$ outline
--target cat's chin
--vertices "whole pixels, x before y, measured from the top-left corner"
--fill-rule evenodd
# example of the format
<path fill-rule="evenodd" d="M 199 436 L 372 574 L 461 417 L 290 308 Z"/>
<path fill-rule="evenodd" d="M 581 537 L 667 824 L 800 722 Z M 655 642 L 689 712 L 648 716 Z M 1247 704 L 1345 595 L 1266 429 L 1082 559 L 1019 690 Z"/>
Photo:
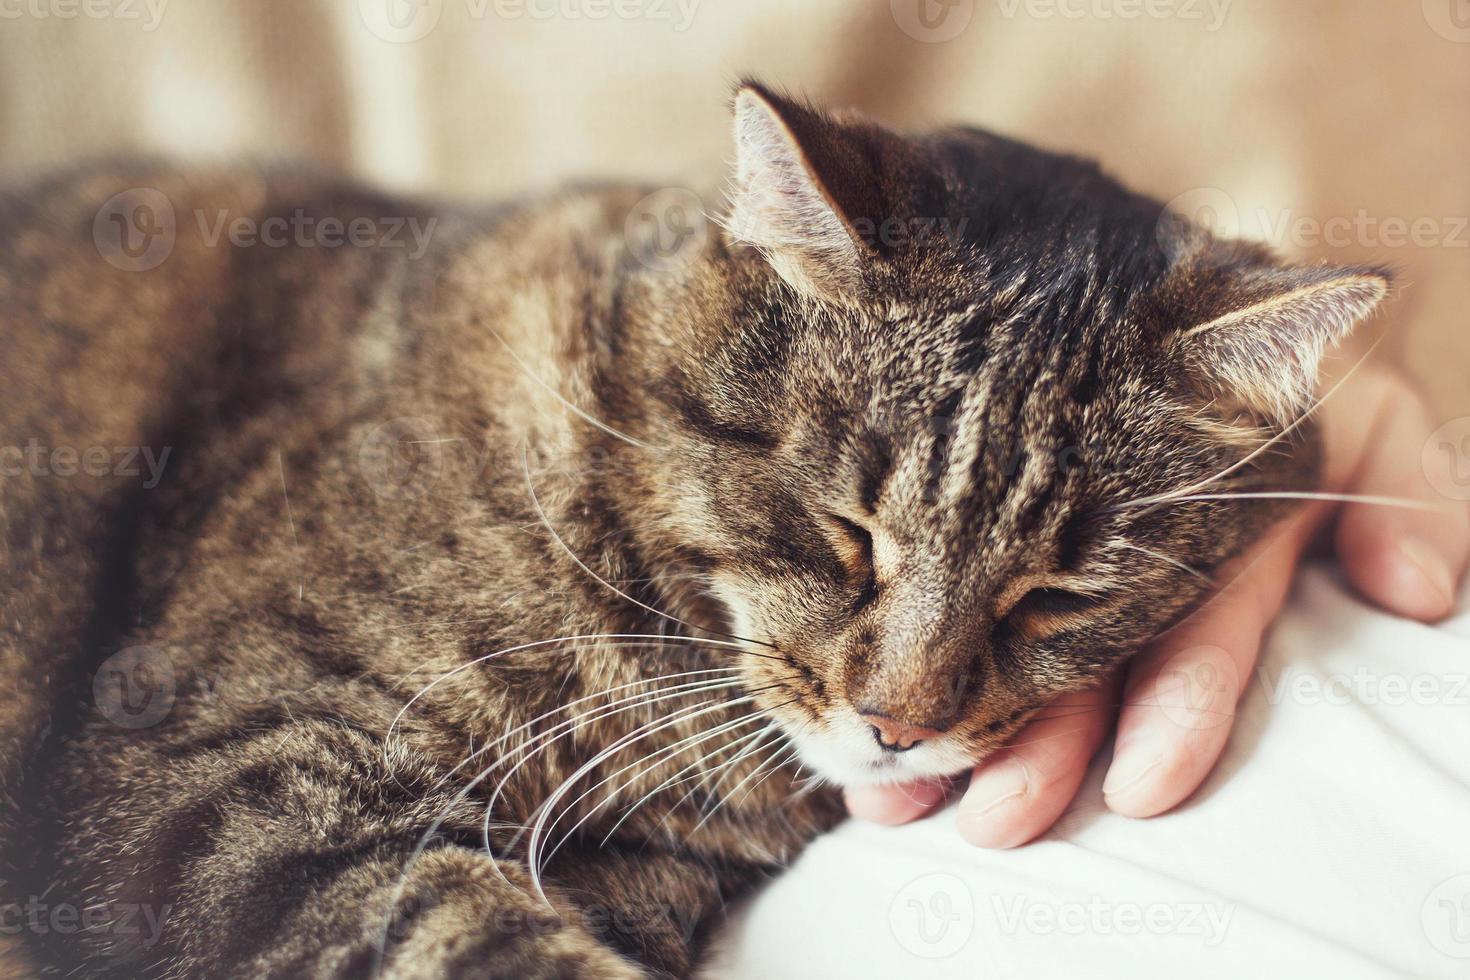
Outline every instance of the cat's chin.
<path fill-rule="evenodd" d="M 897 753 L 880 748 L 866 725 L 853 718 L 845 724 L 843 719 L 828 720 L 822 731 L 788 732 L 788 737 L 796 747 L 801 763 L 832 783 L 845 787 L 891 784 L 953 776 L 972 768 L 977 761 L 960 746 L 942 738 L 918 745 L 907 751 Z"/>

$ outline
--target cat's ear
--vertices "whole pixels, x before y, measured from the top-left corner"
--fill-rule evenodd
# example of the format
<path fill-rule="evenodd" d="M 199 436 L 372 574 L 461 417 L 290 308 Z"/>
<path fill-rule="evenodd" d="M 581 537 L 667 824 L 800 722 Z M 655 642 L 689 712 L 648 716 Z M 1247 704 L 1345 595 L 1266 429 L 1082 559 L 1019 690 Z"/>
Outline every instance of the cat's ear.
<path fill-rule="evenodd" d="M 876 253 L 858 232 L 853 222 L 876 217 L 879 205 L 875 185 L 877 176 L 863 151 L 862 130 L 796 101 L 775 94 L 749 81 L 740 87 L 734 99 L 735 171 L 727 226 L 734 240 L 759 248 L 779 275 L 798 291 L 840 302 L 849 300 L 862 289 L 865 265 Z"/>
<path fill-rule="evenodd" d="M 1389 291 L 1391 280 L 1387 271 L 1375 268 L 1295 267 L 1268 265 L 1237 266 L 1226 264 L 1191 277 L 1188 298 L 1181 303 L 1186 312 L 1171 342 L 1186 370 L 1221 407 L 1247 411 L 1281 425 L 1289 424 L 1312 404 L 1323 354 L 1346 338 L 1357 323 L 1372 313 Z"/>

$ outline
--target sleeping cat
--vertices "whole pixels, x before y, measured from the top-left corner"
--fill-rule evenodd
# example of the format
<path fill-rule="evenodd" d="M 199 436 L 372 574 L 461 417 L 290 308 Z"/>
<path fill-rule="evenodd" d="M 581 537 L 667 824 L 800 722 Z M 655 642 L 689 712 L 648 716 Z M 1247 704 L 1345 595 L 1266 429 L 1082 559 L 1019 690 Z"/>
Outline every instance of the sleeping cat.
<path fill-rule="evenodd" d="M 1078 161 L 962 127 L 909 137 L 748 84 L 735 97 L 736 174 L 721 225 L 665 261 L 639 231 L 647 188 L 588 188 L 494 210 L 412 205 L 305 176 L 111 167 L 55 180 L 5 200 L 0 300 L 6 331 L 0 409 L 6 589 L 0 605 L 0 663 L 16 688 L 0 726 L 9 747 L 1 776 L 32 884 L 83 912 L 74 932 L 48 934 L 46 955 L 81 976 L 256 977 L 627 977 L 687 975 L 725 903 L 779 869 L 842 814 L 833 786 L 958 773 L 987 755 L 1058 695 L 1091 686 L 1204 597 L 1206 576 L 1285 513 L 1286 502 L 1228 493 L 1309 489 L 1316 471 L 1307 410 L 1320 357 L 1386 294 L 1381 270 L 1284 266 L 1255 245 L 1217 240 Z M 387 217 L 430 233 L 423 249 L 323 245 L 300 228 L 382 228 Z"/>

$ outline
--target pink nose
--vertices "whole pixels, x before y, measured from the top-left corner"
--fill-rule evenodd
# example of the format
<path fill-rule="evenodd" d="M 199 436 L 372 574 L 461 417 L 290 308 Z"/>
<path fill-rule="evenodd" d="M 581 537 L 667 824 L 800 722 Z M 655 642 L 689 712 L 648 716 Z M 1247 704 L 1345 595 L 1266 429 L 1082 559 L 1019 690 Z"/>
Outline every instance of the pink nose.
<path fill-rule="evenodd" d="M 860 718 L 871 726 L 877 740 L 883 748 L 896 751 L 904 751 L 912 748 L 924 740 L 934 738 L 942 734 L 941 730 L 931 727 L 909 724 L 875 713 L 861 713 Z"/>

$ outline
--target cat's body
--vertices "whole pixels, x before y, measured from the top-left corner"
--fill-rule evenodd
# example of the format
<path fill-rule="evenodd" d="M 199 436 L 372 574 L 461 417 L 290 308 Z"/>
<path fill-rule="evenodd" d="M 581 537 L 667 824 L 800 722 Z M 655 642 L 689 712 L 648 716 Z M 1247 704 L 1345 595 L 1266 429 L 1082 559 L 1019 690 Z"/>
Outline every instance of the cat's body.
<path fill-rule="evenodd" d="M 494 213 L 418 208 L 294 176 L 104 171 L 38 188 L 7 204 L 0 300 L 9 345 L 0 413 L 8 445 L 34 439 L 54 455 L 4 477 L 8 588 L 0 662 L 24 686 L 0 733 L 38 766 L 4 772 L 39 842 L 31 880 L 80 907 L 108 909 L 91 930 L 52 938 L 52 950 L 99 974 L 191 976 L 628 976 L 690 972 L 700 937 L 726 901 L 783 864 L 841 813 L 832 790 L 797 780 L 795 751 L 831 778 L 890 778 L 957 770 L 1004 740 L 1051 694 L 1088 684 L 1189 606 L 1204 588 L 1168 561 L 1077 566 L 1111 522 L 1078 503 L 1172 491 L 1245 457 L 1280 391 L 1241 393 L 1213 419 L 1167 410 L 1203 384 L 1168 387 L 1200 349 L 1154 375 L 1162 303 L 1195 326 L 1287 296 L 1359 309 L 1382 292 L 1372 276 L 1296 277 L 1285 290 L 1255 250 L 1229 256 L 1254 271 L 1211 285 L 1222 262 L 1180 266 L 1158 233 L 1157 210 L 1078 163 L 960 130 L 919 145 L 863 131 L 879 148 L 846 153 L 804 108 L 775 101 L 838 214 L 965 219 L 962 241 L 883 241 L 859 268 L 804 200 L 788 241 L 769 233 L 793 187 L 759 200 L 760 166 L 744 168 L 731 239 L 711 234 L 693 262 L 644 263 L 628 224 L 646 189 L 589 190 Z M 415 219 L 432 233 L 428 248 L 209 246 L 200 226 L 228 217 Z M 1210 569 L 1240 548 L 1276 510 L 1254 501 L 1165 509 L 1132 544 Z M 157 268 L 130 272 L 98 248 L 93 220 L 116 193 L 145 186 L 165 196 L 176 215 L 173 251 Z M 162 479 L 59 473 L 55 448 L 149 447 Z M 747 162 L 790 165 L 763 132 L 744 132 Z M 1305 465 L 1267 453 L 1252 471 L 1300 483 Z M 812 487 L 852 486 L 854 502 L 812 513 Z M 1133 594 L 1083 602 L 1109 574 L 1130 579 Z M 888 722 L 925 734 L 898 754 Z M 975 275 L 962 281 L 947 264 L 960 244 Z M 51 705 L 61 702 L 56 735 L 38 757 Z M 860 717 L 879 735 L 841 742 Z M 871 188 L 849 179 L 859 165 L 876 168 Z M 958 174 L 982 190 L 955 198 Z"/>
<path fill-rule="evenodd" d="M 272 215 L 403 216 L 403 205 L 287 178 L 266 185 L 227 177 L 185 182 L 146 173 L 97 175 L 34 200 L 39 214 L 13 242 L 44 258 L 50 273 L 11 287 L 6 307 L 42 313 L 52 350 L 30 355 L 32 375 L 84 399 L 74 429 L 32 430 L 44 446 L 173 447 L 157 487 L 108 475 L 98 489 L 124 512 L 96 534 L 125 537 L 138 575 L 107 651 L 132 649 L 109 662 L 88 701 L 90 732 L 76 741 L 46 809 L 60 819 L 61 893 L 81 905 L 165 910 L 161 945 L 137 949 L 152 933 L 66 937 L 126 958 L 125 972 L 152 975 L 156 957 L 188 976 L 363 975 L 386 947 L 385 975 L 445 976 L 500 960 L 497 976 L 567 975 L 550 950 L 592 962 L 593 932 L 677 973 L 687 969 L 687 943 L 725 896 L 782 862 L 836 814 L 818 795 L 791 801 L 790 777 L 750 783 L 685 845 L 711 800 L 692 780 L 639 808 L 605 850 L 583 839 L 556 855 L 546 875 L 555 910 L 544 908 L 516 861 L 501 864 L 514 884 L 503 883 L 480 848 L 485 803 L 508 764 L 462 801 L 455 794 L 532 734 L 524 730 L 454 771 L 473 750 L 544 715 L 537 733 L 599 705 L 720 674 L 661 677 L 728 665 L 726 649 L 657 639 L 678 629 L 614 595 L 576 567 L 539 518 L 527 481 L 565 545 L 611 580 L 645 580 L 655 572 L 619 534 L 618 497 L 630 490 L 615 438 L 576 419 L 541 383 L 570 394 L 594 381 L 585 352 L 607 332 L 610 270 L 597 262 L 640 192 L 573 195 L 531 211 L 469 220 L 439 215 L 436 248 L 420 261 L 391 249 L 207 249 L 192 226 L 195 208 L 263 221 Z M 729 686 L 643 705 L 630 701 L 519 769 L 497 803 L 492 838 L 499 844 L 595 749 L 678 708 L 731 698 Z M 168 194 L 182 220 L 173 256 L 151 274 L 113 270 L 76 231 L 119 189 L 147 185 Z M 725 708 L 656 734 L 588 773 L 565 803 L 643 755 L 745 712 Z M 583 636 L 502 654 L 445 679 L 396 716 L 425 685 L 472 660 L 535 641 Z M 553 833 L 554 842 L 633 770 L 574 807 Z M 438 818 L 444 825 L 395 896 L 410 855 Z M 64 476 L 35 476 L 36 493 L 80 497 Z M 144 388 L 141 411 L 118 402 L 123 378 Z M 89 574 L 48 561 L 47 573 L 92 588 Z M 410 930 L 387 915 L 395 898 L 423 920 Z M 649 789 L 696 758 L 687 754 L 635 786 Z M 769 751 L 733 769 L 724 787 L 735 787 Z M 609 688 L 615 693 L 558 714 L 557 707 Z M 552 914 L 566 919 L 558 936 L 537 932 Z M 581 829 L 608 830 L 622 807 Z M 654 587 L 624 586 L 667 605 Z M 147 306 L 129 300 L 146 281 Z"/>

